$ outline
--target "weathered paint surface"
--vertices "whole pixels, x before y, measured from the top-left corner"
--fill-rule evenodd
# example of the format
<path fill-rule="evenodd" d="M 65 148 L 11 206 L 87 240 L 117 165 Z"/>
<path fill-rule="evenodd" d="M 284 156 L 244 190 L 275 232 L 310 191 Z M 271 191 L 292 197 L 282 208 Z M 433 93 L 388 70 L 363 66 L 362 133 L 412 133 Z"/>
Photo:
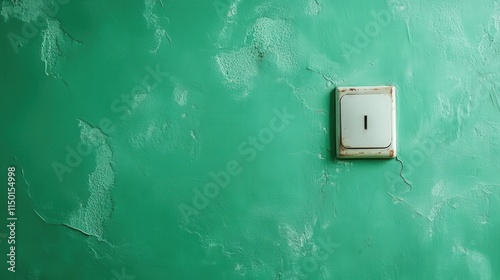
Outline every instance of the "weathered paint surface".
<path fill-rule="evenodd" d="M 137 1 L 125 4 L 120 1 L 4 0 L 1 8 L 0 119 L 1 185 L 7 182 L 7 166 L 15 165 L 17 182 L 16 273 L 7 272 L 7 227 L 0 225 L 0 279 L 496 279 L 500 278 L 500 144 L 500 4 L 492 0 L 388 1 L 327 1 L 323 0 L 277 1 L 218 0 L 214 1 Z M 331 94 L 336 86 L 386 85 L 397 86 L 398 156 L 395 160 L 338 160 L 331 154 L 334 132 Z M 6 221 L 7 188 L 1 187 L 0 221 Z"/>

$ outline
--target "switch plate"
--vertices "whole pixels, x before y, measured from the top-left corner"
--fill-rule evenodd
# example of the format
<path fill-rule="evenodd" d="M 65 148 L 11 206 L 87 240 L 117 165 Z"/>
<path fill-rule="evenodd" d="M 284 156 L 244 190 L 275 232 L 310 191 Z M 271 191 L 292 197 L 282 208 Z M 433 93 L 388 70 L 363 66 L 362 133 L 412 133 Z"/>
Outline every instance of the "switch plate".
<path fill-rule="evenodd" d="M 396 156 L 396 91 L 394 86 L 377 86 L 373 87 L 338 87 L 336 90 L 336 135 L 337 157 L 342 158 L 392 158 Z"/>

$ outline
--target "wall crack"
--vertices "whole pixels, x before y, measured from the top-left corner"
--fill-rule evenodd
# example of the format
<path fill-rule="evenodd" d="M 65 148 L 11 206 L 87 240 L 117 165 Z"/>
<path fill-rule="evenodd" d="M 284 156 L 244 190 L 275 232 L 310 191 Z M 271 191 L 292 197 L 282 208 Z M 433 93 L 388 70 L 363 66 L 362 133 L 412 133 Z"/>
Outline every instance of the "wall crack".
<path fill-rule="evenodd" d="M 404 168 L 404 164 L 402 160 L 397 156 L 396 155 L 396 160 L 401 164 L 401 168 L 399 176 L 402 178 L 406 185 L 408 185 L 410 188 L 409 192 L 410 191 L 411 191 L 413 187 L 411 183 L 409 183 L 409 181 L 405 178 L 403 174 Z"/>

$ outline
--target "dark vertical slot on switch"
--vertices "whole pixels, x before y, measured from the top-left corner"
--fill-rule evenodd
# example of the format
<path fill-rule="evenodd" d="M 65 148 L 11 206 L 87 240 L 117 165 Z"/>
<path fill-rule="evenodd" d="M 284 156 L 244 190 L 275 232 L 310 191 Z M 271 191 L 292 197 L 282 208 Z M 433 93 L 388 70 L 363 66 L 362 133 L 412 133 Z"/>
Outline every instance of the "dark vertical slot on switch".
<path fill-rule="evenodd" d="M 364 115 L 364 129 L 367 130 L 367 115 Z"/>

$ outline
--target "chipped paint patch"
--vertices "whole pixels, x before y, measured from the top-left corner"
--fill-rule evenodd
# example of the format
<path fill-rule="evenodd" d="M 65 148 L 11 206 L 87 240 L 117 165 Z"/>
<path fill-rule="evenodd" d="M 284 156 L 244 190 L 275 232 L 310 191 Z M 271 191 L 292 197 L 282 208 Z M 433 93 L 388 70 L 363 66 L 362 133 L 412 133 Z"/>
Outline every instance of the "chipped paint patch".
<path fill-rule="evenodd" d="M 164 25 L 168 24 L 169 20 L 166 16 L 166 12 L 163 8 L 163 2 L 156 0 L 145 0 L 145 9 L 143 15 L 147 23 L 147 27 L 154 30 L 155 46 L 149 51 L 156 54 L 165 40 L 171 43 L 171 39 L 166 30 Z"/>
<path fill-rule="evenodd" d="M 149 92 L 149 88 L 147 92 L 141 92 L 136 94 L 133 98 L 133 100 L 131 104 L 131 109 L 130 113 L 131 113 L 139 107 L 140 107 L 143 102 L 147 99 Z"/>
<path fill-rule="evenodd" d="M 6 21 L 12 18 L 16 18 L 24 22 L 29 22 L 34 21 L 40 18 L 47 18 L 47 12 L 49 7 L 53 7 L 57 5 L 55 0 L 24 0 L 22 1 L 2 1 L 2 9 L 0 13 Z"/>
<path fill-rule="evenodd" d="M 285 73 L 292 71 L 296 67 L 295 62 L 295 57 L 292 52 L 291 41 L 292 25 L 286 20 L 263 17 L 258 19 L 257 19 L 252 28 L 253 34 L 253 40 L 252 45 L 259 51 L 264 52 L 264 57 L 267 53 L 272 55 L 278 70 Z"/>
<path fill-rule="evenodd" d="M 250 45 L 229 51 L 221 52 L 215 56 L 216 65 L 224 78 L 225 84 L 230 88 L 240 91 L 239 98 L 245 98 L 252 87 L 253 78 L 259 74 L 259 66 L 263 60 L 267 60 L 271 62 L 280 73 L 289 73 L 297 69 L 296 60 L 295 56 L 292 51 L 291 40 L 291 24 L 287 21 L 283 19 L 276 19 L 265 17 L 261 17 L 256 20 L 252 26 L 248 29 L 244 44 L 247 45 L 247 39 L 250 39 Z M 225 36 L 227 32 L 222 32 L 223 36 L 219 41 L 226 40 Z"/>
<path fill-rule="evenodd" d="M 188 90 L 183 87 L 181 86 L 183 85 L 179 85 L 175 87 L 174 92 L 174 96 L 175 100 L 178 105 L 183 106 L 187 104 L 188 94 Z"/>
<path fill-rule="evenodd" d="M 88 183 L 90 195 L 86 203 L 81 205 L 79 209 L 70 217 L 69 222 L 70 226 L 102 239 L 106 222 L 110 219 L 113 211 L 113 202 L 111 192 L 115 183 L 115 173 L 113 169 L 113 153 L 107 140 L 107 136 L 98 128 L 94 127 L 82 120 L 79 120 L 79 126 L 81 130 L 81 139 L 84 144 L 95 146 L 96 166 L 95 170 L 90 174 Z"/>
<path fill-rule="evenodd" d="M 225 83 L 231 88 L 236 89 L 243 88 L 251 83 L 253 77 L 257 76 L 258 70 L 255 52 L 249 47 L 248 47 L 228 52 L 223 52 L 216 56 L 215 59 L 220 72 L 224 78 Z"/>
<path fill-rule="evenodd" d="M 51 19 L 47 19 L 47 28 L 42 32 L 43 38 L 41 49 L 41 59 L 45 65 L 45 74 L 52 77 L 56 78 L 60 78 L 59 70 L 61 59 L 67 56 L 69 51 L 75 46 L 82 44 L 70 36 L 66 33 L 62 29 L 59 21 Z"/>
<path fill-rule="evenodd" d="M 309 0 L 306 9 L 306 14 L 311 15 L 318 15 L 322 10 L 322 5 L 319 0 Z"/>

